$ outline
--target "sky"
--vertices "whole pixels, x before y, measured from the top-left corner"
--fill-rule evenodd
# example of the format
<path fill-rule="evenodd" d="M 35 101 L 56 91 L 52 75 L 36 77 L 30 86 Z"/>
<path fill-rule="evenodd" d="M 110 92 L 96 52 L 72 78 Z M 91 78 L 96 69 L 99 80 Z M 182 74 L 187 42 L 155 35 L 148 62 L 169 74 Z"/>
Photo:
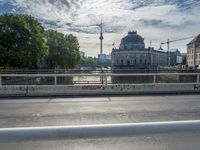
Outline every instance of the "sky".
<path fill-rule="evenodd" d="M 152 41 L 152 46 L 156 49 L 160 48 L 160 43 L 168 40 L 166 39 L 175 40 L 200 34 L 200 0 L 0 0 L 0 14 L 8 13 L 27 14 L 34 16 L 41 22 L 46 29 L 53 29 L 67 34 L 71 33 L 78 37 L 80 45 L 80 50 L 86 52 L 86 55 L 91 56 L 96 56 L 100 52 L 100 48 L 99 34 L 100 30 L 99 25 L 102 19 L 104 28 L 103 30 L 104 34 L 103 49 L 104 53 L 110 54 L 114 45 L 111 44 L 115 43 L 115 47 L 118 47 L 122 38 L 127 35 L 128 31 L 137 31 L 145 40 L 146 47 L 150 47 L 150 41 Z M 179 49 L 182 53 L 186 52 L 186 45 L 191 39 L 175 42 L 170 44 L 170 49 Z M 163 49 L 167 49 L 167 45 L 163 45 Z"/>

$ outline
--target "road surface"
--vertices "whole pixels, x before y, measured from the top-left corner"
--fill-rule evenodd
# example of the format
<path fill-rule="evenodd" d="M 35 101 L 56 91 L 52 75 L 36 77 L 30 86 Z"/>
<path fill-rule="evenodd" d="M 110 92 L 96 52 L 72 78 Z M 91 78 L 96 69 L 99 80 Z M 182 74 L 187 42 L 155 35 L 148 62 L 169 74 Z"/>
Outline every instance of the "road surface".
<path fill-rule="evenodd" d="M 120 123 L 154 122 L 161 121 L 194 120 L 200 120 L 200 95 L 164 95 L 160 96 L 137 96 L 115 97 L 101 97 L 79 98 L 36 98 L 0 99 L 0 128 L 27 127 L 60 126 L 65 125 L 109 124 Z M 183 133 L 170 133 L 151 135 L 105 138 L 88 139 L 60 140 L 43 141 L 39 140 L 35 141 L 22 141 L 18 142 L 8 141 L 6 142 L 0 141 L 0 149 L 18 150 L 36 149 L 53 150 L 67 149 L 78 150 L 100 150 L 104 149 L 113 150 L 133 150 L 159 150 L 161 149 L 166 150 L 175 149 L 179 150 L 199 149 L 200 145 L 199 138 L 200 140 L 200 132 L 185 132 Z"/>

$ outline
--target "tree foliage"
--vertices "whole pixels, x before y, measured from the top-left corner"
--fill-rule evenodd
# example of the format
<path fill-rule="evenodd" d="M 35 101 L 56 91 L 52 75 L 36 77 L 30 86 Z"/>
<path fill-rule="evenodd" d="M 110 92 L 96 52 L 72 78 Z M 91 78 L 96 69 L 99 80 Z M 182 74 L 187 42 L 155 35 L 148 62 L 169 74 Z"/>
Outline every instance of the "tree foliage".
<path fill-rule="evenodd" d="M 80 62 L 79 43 L 76 37 L 71 34 L 67 35 L 65 35 L 54 30 L 48 30 L 46 31 L 47 43 L 49 47 L 49 55 L 47 59 L 48 64 L 51 69 L 57 68 L 68 69 L 74 68 Z"/>
<path fill-rule="evenodd" d="M 0 16 L 0 64 L 3 66 L 9 65 L 10 66 L 20 68 L 36 68 L 38 64 L 48 53 L 48 46 L 46 45 L 45 36 L 45 32 L 43 28 L 39 22 L 35 19 L 33 17 L 26 15 L 22 15 L 6 14 Z"/>
<path fill-rule="evenodd" d="M 187 64 L 187 58 L 185 54 L 183 57 L 183 59 L 182 64 L 185 65 Z"/>
<path fill-rule="evenodd" d="M 93 59 L 95 58 L 82 56 L 81 58 L 80 65 L 85 66 L 92 66 L 97 64 L 97 60 Z"/>

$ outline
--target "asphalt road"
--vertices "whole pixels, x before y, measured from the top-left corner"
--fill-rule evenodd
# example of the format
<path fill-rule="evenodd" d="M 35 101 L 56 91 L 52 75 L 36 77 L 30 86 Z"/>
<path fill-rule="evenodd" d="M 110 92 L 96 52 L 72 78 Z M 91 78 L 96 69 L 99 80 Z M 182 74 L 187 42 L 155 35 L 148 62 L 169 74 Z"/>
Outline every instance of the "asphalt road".
<path fill-rule="evenodd" d="M 98 124 L 126 123 L 143 122 L 189 120 L 200 120 L 200 95 L 165 95 L 161 96 L 140 96 L 118 97 L 104 97 L 96 98 L 92 97 L 88 98 L 52 98 L 6 99 L 0 99 L 0 128 L 19 127 L 31 127 L 73 125 Z M 151 135 L 124 137 L 102 138 L 92 139 L 62 140 L 40 141 L 42 140 L 34 141 L 23 141 L 17 142 L 10 141 L 4 142 L 0 141 L 0 150 L 6 150 L 4 149 L 15 150 L 39 149 L 50 150 L 70 149 L 77 150 L 103 150 L 101 149 L 116 150 L 120 149 L 127 150 L 155 150 L 159 149 L 167 150 L 171 149 L 184 150 L 200 149 L 200 132 L 186 132 L 184 133 L 171 133 Z"/>

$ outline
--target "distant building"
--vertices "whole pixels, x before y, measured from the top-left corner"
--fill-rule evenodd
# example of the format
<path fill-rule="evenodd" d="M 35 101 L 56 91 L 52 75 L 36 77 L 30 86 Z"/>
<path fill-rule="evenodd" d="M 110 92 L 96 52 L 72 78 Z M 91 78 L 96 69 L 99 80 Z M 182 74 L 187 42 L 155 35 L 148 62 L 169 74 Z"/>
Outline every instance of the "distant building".
<path fill-rule="evenodd" d="M 190 66 L 195 66 L 200 65 L 200 34 L 194 38 L 188 45 L 187 43 L 187 65 Z"/>
<path fill-rule="evenodd" d="M 81 51 L 80 52 L 80 56 L 83 57 L 85 56 L 85 52 Z"/>
<path fill-rule="evenodd" d="M 111 54 L 99 54 L 98 56 L 98 60 L 102 62 L 111 62 Z"/>
<path fill-rule="evenodd" d="M 101 54 L 103 55 L 99 54 L 98 57 L 98 66 L 104 67 L 102 66 L 107 67 L 111 67 L 111 54 Z"/>
<path fill-rule="evenodd" d="M 176 65 L 176 64 L 181 62 L 181 53 L 177 50 L 170 52 L 164 51 L 163 49 L 155 50 L 156 49 L 150 47 L 145 49 L 145 45 L 144 40 L 141 36 L 137 34 L 137 30 L 132 32 L 128 32 L 128 35 L 123 38 L 122 39 L 120 44 L 119 49 L 113 49 L 112 52 L 112 67 L 115 68 L 124 68 L 126 67 L 131 68 L 142 69 L 149 68 L 153 68 L 159 66 L 167 66 L 169 63 L 170 60 L 170 65 Z"/>
<path fill-rule="evenodd" d="M 174 66 L 178 64 L 182 64 L 183 60 L 183 56 L 182 55 L 178 49 L 173 49 L 175 50 L 171 49 L 170 52 L 170 62 L 171 66 Z"/>

